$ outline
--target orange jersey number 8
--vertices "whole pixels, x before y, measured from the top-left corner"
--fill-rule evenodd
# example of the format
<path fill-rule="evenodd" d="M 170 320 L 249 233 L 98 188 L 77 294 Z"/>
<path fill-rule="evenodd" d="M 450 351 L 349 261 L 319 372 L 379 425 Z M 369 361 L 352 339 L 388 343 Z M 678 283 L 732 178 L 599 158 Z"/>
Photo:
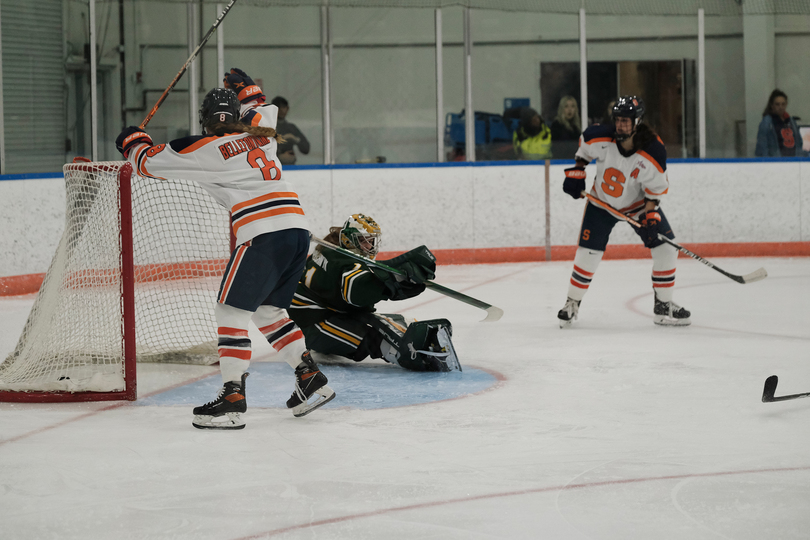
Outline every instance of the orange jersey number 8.
<path fill-rule="evenodd" d="M 261 170 L 264 180 L 277 180 L 281 177 L 281 172 L 276 165 L 274 160 L 267 160 L 267 156 L 263 149 L 259 148 L 255 148 L 247 154 L 247 160 L 251 167 L 256 168 Z"/>
<path fill-rule="evenodd" d="M 617 198 L 622 195 L 624 188 L 623 184 L 625 183 L 626 179 L 625 175 L 617 169 L 612 167 L 605 170 L 601 187 L 604 193 Z"/>

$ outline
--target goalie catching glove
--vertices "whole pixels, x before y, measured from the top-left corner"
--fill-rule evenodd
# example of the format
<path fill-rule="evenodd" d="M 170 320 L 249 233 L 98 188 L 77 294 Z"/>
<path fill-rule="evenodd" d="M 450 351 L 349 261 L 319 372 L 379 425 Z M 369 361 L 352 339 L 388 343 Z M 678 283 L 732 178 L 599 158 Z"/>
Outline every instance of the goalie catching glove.
<path fill-rule="evenodd" d="M 134 147 L 140 144 L 144 144 L 153 145 L 153 141 L 149 135 L 139 127 L 135 126 L 131 126 L 126 128 L 120 133 L 115 142 L 117 150 L 121 152 L 124 157 L 128 159 L 129 153 Z"/>
<path fill-rule="evenodd" d="M 246 104 L 259 99 L 259 103 L 264 103 L 266 97 L 259 86 L 255 84 L 252 78 L 239 68 L 231 68 L 230 73 L 225 73 L 223 81 L 225 88 L 229 88 L 235 92 L 239 100 L 242 104 Z"/>

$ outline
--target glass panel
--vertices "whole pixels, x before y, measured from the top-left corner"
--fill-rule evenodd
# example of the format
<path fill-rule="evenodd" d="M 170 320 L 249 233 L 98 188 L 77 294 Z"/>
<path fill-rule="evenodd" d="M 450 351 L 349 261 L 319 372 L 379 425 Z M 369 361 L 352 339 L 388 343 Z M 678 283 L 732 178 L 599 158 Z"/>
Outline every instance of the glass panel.
<path fill-rule="evenodd" d="M 431 162 L 436 160 L 436 105 L 434 9 L 362 8 L 332 8 L 333 59 L 332 64 L 332 118 L 334 133 L 334 159 L 336 163 L 356 163 L 381 161 L 398 163 L 417 162 Z"/>
<path fill-rule="evenodd" d="M 225 40 L 225 71 L 235 67 L 243 70 L 260 85 L 269 102 L 276 96 L 284 97 L 290 105 L 286 120 L 295 125 L 309 143 L 309 152 L 305 153 L 305 144 L 294 145 L 296 164 L 323 164 L 322 86 L 321 79 L 320 13 L 319 7 L 262 7 L 245 4 L 231 10 L 222 24 Z M 127 125 L 136 125 L 140 123 L 189 57 L 187 41 L 186 5 L 138 2 L 132 12 L 125 11 L 128 31 L 126 58 Z M 184 136 L 189 133 L 189 116 L 188 93 L 190 72 L 186 72 L 146 128 L 156 143 Z M 223 74 L 217 68 L 217 36 L 215 32 L 197 58 L 201 82 L 196 90 L 201 104 L 206 93 L 212 88 L 222 85 Z M 204 3 L 201 8 L 199 40 L 203 37 L 220 13 L 215 4 Z"/>
<path fill-rule="evenodd" d="M 645 120 L 663 140 L 670 158 L 698 157 L 697 124 L 697 88 L 696 65 L 698 49 L 697 31 L 698 21 L 696 12 L 694 16 L 642 17 L 629 17 L 594 15 L 587 15 L 589 111 L 591 124 L 605 118 L 611 103 L 618 95 L 638 95 L 644 100 L 646 109 Z M 632 39 L 621 39 L 629 34 L 632 28 Z"/>
<path fill-rule="evenodd" d="M 579 41 L 578 14 L 551 14 L 474 10 L 471 14 L 473 46 L 472 78 L 473 84 L 473 105 L 476 112 L 476 160 L 573 158 L 579 134 Z M 445 105 L 448 112 L 460 115 L 463 106 L 463 65 L 461 61 L 462 26 L 460 10 L 447 10 L 445 29 L 445 45 L 457 59 L 445 55 Z M 571 116 L 557 119 L 560 102 L 567 96 L 572 96 L 574 106 L 569 108 Z M 463 138 L 460 147 L 458 138 L 451 137 L 447 141 L 451 158 L 463 158 L 457 153 L 464 150 Z M 459 81 L 452 84 L 447 74 L 455 72 L 452 79 Z M 533 111 L 541 117 L 532 121 Z M 512 143 L 517 130 L 518 144 Z M 557 69 L 563 63 L 571 68 Z M 447 44 L 460 44 L 451 48 Z M 552 142 L 552 126 L 555 134 Z"/>

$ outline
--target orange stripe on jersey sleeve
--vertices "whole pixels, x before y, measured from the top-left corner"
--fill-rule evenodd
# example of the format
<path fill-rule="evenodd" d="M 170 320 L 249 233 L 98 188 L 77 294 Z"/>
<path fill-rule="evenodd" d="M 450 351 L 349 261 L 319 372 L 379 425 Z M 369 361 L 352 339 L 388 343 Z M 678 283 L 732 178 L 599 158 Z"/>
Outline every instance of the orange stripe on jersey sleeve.
<path fill-rule="evenodd" d="M 298 197 L 297 193 L 293 192 L 274 192 L 257 197 L 234 205 L 231 210 L 232 214 L 234 214 L 247 207 L 274 199 L 279 198 L 293 198 L 297 199 Z"/>
<path fill-rule="evenodd" d="M 664 171 L 662 167 L 651 155 L 647 153 L 640 149 L 637 153 L 643 157 L 649 160 L 656 168 L 660 173 L 663 173 Z"/>
<path fill-rule="evenodd" d="M 594 138 L 587 141 L 586 140 L 586 144 L 590 144 L 604 142 L 612 142 L 614 138 L 608 137 L 597 137 L 599 138 Z"/>
<path fill-rule="evenodd" d="M 148 156 L 144 155 L 150 147 L 146 146 L 142 146 L 140 150 L 137 153 L 135 160 L 136 164 L 136 168 L 139 175 L 157 179 L 162 180 L 166 180 L 166 178 L 159 176 L 154 175 L 149 172 L 146 168 L 145 164 L 148 159 Z"/>
<path fill-rule="evenodd" d="M 252 214 L 248 217 L 243 218 L 233 224 L 234 234 L 237 234 L 240 228 L 257 220 L 269 217 L 271 217 L 283 214 L 294 214 L 305 215 L 305 212 L 299 207 L 291 207 L 287 208 L 272 209 Z"/>
<path fill-rule="evenodd" d="M 653 196 L 660 196 L 668 193 L 668 188 L 664 190 L 664 191 L 660 193 L 656 193 L 649 190 L 650 189 L 645 188 L 644 190 L 646 194 Z"/>
<path fill-rule="evenodd" d="M 219 139 L 219 137 L 205 137 L 183 149 L 178 152 L 178 154 L 189 154 L 210 143 L 217 142 Z"/>

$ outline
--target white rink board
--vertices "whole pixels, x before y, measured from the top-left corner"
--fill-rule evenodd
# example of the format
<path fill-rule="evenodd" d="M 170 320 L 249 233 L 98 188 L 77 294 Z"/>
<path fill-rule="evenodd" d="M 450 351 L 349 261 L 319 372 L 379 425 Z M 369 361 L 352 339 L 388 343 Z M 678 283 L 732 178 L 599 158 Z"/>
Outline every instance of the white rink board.
<path fill-rule="evenodd" d="M 383 249 L 389 251 L 406 250 L 423 243 L 432 249 L 458 249 L 545 246 L 545 210 L 544 165 L 536 164 L 476 165 L 289 168 L 284 171 L 295 184 L 310 221 L 312 233 L 323 238 L 331 225 L 339 225 L 353 212 L 369 213 L 381 224 L 384 234 Z M 681 243 L 794 242 L 810 240 L 810 160 L 769 161 L 673 162 L 668 167 L 671 188 L 662 205 Z M 64 189 L 62 179 L 0 180 L 0 226 L 5 233 L 0 237 L 0 276 L 45 272 L 62 232 L 64 216 Z M 575 245 L 584 202 L 571 200 L 561 189 L 566 163 L 550 167 L 551 245 Z M 635 244 L 638 240 L 629 227 L 617 226 L 610 241 L 614 244 Z M 592 178 L 596 168 L 590 165 L 588 172 Z"/>

